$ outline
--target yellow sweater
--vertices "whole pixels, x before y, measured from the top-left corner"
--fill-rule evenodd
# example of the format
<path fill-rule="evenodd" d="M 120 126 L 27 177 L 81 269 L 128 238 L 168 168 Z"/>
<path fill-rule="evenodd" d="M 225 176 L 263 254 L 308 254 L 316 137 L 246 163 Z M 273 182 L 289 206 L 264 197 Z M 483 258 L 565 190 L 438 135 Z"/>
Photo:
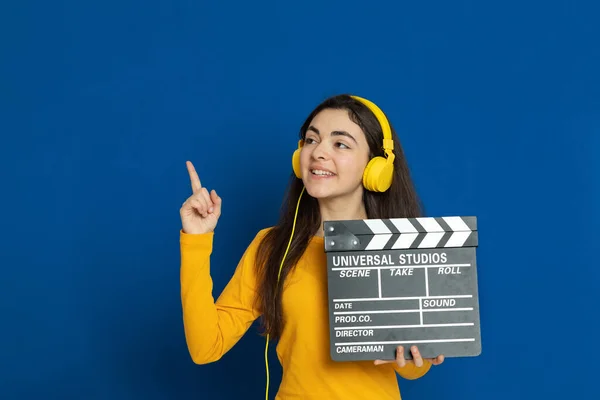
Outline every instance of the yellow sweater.
<path fill-rule="evenodd" d="M 322 237 L 314 237 L 295 269 L 286 280 L 282 301 L 287 322 L 276 348 L 278 358 L 282 366 L 282 380 L 275 399 L 330 399 L 374 399 L 383 400 L 400 398 L 396 373 L 407 379 L 416 379 L 424 375 L 432 365 L 426 362 L 423 367 L 416 367 L 412 363 L 401 369 L 392 363 L 375 366 L 372 361 L 348 362 L 335 362 L 330 359 L 326 257 Z M 180 273 L 184 327 L 188 348 L 193 361 L 198 364 L 205 364 L 219 360 L 242 337 L 259 314 L 253 307 L 256 283 L 254 263 L 257 246 L 267 229 L 259 232 L 244 253 L 231 279 L 215 303 L 212 292 L 213 284 L 210 274 L 210 256 L 212 252 L 214 233 L 192 235 L 180 231 L 181 266 Z M 228 268 L 220 265 L 215 268 Z"/>

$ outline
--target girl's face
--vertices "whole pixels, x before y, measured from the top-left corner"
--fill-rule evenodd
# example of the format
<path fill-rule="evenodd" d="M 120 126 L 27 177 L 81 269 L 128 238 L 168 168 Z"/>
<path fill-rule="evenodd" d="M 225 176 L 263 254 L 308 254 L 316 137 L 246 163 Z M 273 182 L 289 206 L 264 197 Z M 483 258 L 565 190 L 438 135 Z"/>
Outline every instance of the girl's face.
<path fill-rule="evenodd" d="M 369 147 L 364 133 L 360 127 L 350 119 L 347 110 L 327 109 L 317 114 L 312 121 L 306 133 L 304 144 L 301 150 L 300 162 L 304 184 L 308 193 L 318 199 L 329 199 L 348 197 L 354 197 L 363 190 L 362 181 L 363 172 L 369 160 Z"/>

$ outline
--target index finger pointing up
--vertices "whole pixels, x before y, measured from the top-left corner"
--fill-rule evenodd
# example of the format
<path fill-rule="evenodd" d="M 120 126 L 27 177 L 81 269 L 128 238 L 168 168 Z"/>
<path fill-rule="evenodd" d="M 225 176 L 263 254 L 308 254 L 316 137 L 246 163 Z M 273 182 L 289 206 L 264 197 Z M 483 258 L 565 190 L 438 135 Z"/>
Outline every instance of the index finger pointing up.
<path fill-rule="evenodd" d="M 201 183 L 198 175 L 193 165 L 190 161 L 187 161 L 186 163 L 190 178 L 191 186 L 192 186 L 192 190 L 194 194 L 200 191 L 201 187 Z"/>

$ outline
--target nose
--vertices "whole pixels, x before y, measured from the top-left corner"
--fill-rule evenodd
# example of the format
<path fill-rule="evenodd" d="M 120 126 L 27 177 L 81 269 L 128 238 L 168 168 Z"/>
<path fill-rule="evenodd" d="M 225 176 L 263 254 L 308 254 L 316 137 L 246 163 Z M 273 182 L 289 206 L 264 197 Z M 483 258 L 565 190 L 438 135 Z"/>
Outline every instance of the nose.
<path fill-rule="evenodd" d="M 329 149 L 328 149 L 326 141 L 322 141 L 322 142 L 314 146 L 311 156 L 312 158 L 320 160 L 324 160 L 329 158 Z"/>

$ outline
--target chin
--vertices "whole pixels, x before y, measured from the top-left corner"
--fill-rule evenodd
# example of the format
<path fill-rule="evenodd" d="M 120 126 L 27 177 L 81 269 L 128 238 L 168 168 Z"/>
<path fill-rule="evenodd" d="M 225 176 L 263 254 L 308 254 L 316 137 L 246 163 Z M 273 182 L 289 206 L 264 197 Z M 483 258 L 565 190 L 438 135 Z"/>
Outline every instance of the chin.
<path fill-rule="evenodd" d="M 305 183 L 306 192 L 312 197 L 318 200 L 330 200 L 353 196 L 351 194 L 355 193 L 356 189 L 350 188 L 345 190 L 334 185 L 326 185 L 316 184 L 309 182 Z"/>
<path fill-rule="evenodd" d="M 325 192 L 324 188 L 313 185 L 311 183 L 307 182 L 303 182 L 304 184 L 305 189 L 306 193 L 315 198 L 322 198 L 325 193 Z"/>
<path fill-rule="evenodd" d="M 335 190 L 333 190 L 332 185 L 325 185 L 318 183 L 307 181 L 303 181 L 307 195 L 308 193 L 312 198 L 322 199 L 330 197 L 334 194 Z"/>

